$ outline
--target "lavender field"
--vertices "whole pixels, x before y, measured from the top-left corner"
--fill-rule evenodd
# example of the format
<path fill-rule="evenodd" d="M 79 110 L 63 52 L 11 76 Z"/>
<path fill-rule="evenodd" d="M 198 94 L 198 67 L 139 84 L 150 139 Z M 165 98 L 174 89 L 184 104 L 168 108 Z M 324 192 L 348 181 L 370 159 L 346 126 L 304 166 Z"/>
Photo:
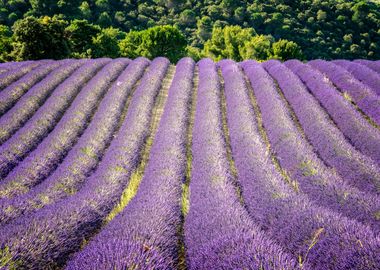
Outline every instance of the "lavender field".
<path fill-rule="evenodd" d="M 174 66 L 167 58 L 105 59 L 87 60 L 44 60 L 0 64 L 0 269 L 180 269 L 317 269 L 356 269 L 361 270 L 380 269 L 380 61 L 313 60 L 307 63 L 291 60 L 284 63 L 274 60 L 264 62 L 223 60 L 216 63 L 208 58 L 195 63 L 191 58 L 183 58 Z"/>

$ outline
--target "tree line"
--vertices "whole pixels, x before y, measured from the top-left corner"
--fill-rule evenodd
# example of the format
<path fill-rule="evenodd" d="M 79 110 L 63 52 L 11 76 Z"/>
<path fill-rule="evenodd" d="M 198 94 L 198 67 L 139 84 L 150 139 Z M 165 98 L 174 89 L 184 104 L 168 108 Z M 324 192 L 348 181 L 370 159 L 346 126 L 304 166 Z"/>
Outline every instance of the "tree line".
<path fill-rule="evenodd" d="M 15 61 L 47 59 L 82 58 L 90 58 L 109 57 L 113 58 L 122 57 L 135 58 L 139 56 L 143 56 L 151 59 L 158 56 L 164 56 L 175 62 L 185 56 L 190 56 L 196 60 L 205 57 L 210 57 L 216 60 L 227 58 L 238 60 L 249 59 L 265 60 L 271 58 L 275 58 L 283 60 L 303 57 L 300 47 L 296 43 L 286 40 L 275 41 L 271 36 L 258 35 L 253 28 L 244 28 L 237 26 L 214 27 L 210 38 L 204 45 L 203 49 L 196 48 L 188 45 L 186 36 L 177 27 L 168 25 L 156 26 L 141 31 L 133 30 L 127 33 L 112 27 L 102 28 L 85 20 L 74 19 L 70 23 L 56 16 L 51 17 L 45 16 L 38 18 L 30 16 L 16 21 L 12 28 L 12 33 L 3 25 L 1 29 L 2 36 L 0 40 L 0 45 L 3 49 L 0 58 L 4 61 L 17 60 Z"/>
<path fill-rule="evenodd" d="M 322 58 L 327 59 L 344 58 L 351 59 L 355 58 L 376 59 L 380 58 L 380 5 L 377 1 L 347 0 L 206 0 L 64 0 L 0 0 L 0 47 L 2 60 L 27 59 L 28 50 L 38 50 L 38 55 L 58 57 L 56 52 L 52 53 L 51 49 L 42 47 L 48 37 L 53 37 L 53 45 L 61 48 L 59 56 L 82 57 L 113 57 L 131 54 L 151 56 L 160 51 L 154 45 L 154 37 L 160 39 L 171 34 L 179 40 L 178 52 L 169 52 L 196 57 L 210 56 L 216 59 L 226 57 L 238 60 L 253 56 L 260 60 L 272 57 L 284 59 L 289 55 L 305 59 Z M 24 41 L 30 37 L 23 35 L 32 28 L 27 24 L 31 24 L 41 33 L 30 47 Z M 173 59 L 178 56 L 169 56 Z"/>

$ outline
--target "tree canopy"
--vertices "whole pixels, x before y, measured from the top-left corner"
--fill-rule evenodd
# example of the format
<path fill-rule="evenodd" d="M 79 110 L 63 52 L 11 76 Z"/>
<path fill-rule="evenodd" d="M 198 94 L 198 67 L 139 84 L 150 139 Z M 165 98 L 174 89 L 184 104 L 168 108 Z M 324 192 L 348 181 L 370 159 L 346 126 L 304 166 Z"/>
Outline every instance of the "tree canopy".
<path fill-rule="evenodd" d="M 227 57 L 239 60 L 249 55 L 261 58 L 274 54 L 275 57 L 284 58 L 284 56 L 275 52 L 280 48 L 299 56 L 301 50 L 305 59 L 322 58 L 328 59 L 343 58 L 352 59 L 357 58 L 380 59 L 380 5 L 378 1 L 353 0 L 251 0 L 172 0 L 168 1 L 156 0 L 0 0 L 0 23 L 11 30 L 12 39 L 15 55 L 22 55 L 17 59 L 33 56 L 17 35 L 21 35 L 21 28 L 29 29 L 24 20 L 34 15 L 38 23 L 30 21 L 33 27 L 44 33 L 41 37 L 48 35 L 47 25 L 41 26 L 41 18 L 48 16 L 54 20 L 64 21 L 68 25 L 59 27 L 64 28 L 70 25 L 76 20 L 86 20 L 89 25 L 101 28 L 96 34 L 82 23 L 77 22 L 78 26 L 86 28 L 83 32 L 90 31 L 86 37 L 88 44 L 82 44 L 73 36 L 63 38 L 69 39 L 70 55 L 77 57 L 93 57 L 96 45 L 104 48 L 104 40 L 113 40 L 111 47 L 115 48 L 115 38 L 111 38 L 110 30 L 102 31 L 111 27 L 126 33 L 139 32 L 155 26 L 171 25 L 180 31 L 187 42 L 187 52 L 192 55 L 200 55 L 204 53 L 218 57 Z M 248 39 L 234 35 L 233 29 L 237 26 L 246 29 L 252 29 L 259 37 L 254 34 Z M 61 43 L 63 37 L 57 33 L 53 51 L 61 46 L 63 55 L 67 54 L 65 42 Z M 49 55 L 49 49 L 42 50 L 36 54 Z M 8 33 L 2 32 L 2 40 L 7 40 Z M 43 43 L 43 38 L 33 44 Z M 69 30 L 65 30 L 64 34 L 70 34 Z M 55 23 L 48 23 L 55 26 L 59 28 Z M 217 37 L 213 32 L 222 35 Z M 269 36 L 270 46 L 267 40 Z"/>
<path fill-rule="evenodd" d="M 45 16 L 38 19 L 31 16 L 16 22 L 13 27 L 14 32 L 13 37 L 14 42 L 12 54 L 16 60 L 21 60 L 30 59 L 32 60 L 45 58 L 50 59 L 61 59 L 69 56 L 69 46 L 64 33 L 67 22 L 56 17 L 51 17 Z"/>

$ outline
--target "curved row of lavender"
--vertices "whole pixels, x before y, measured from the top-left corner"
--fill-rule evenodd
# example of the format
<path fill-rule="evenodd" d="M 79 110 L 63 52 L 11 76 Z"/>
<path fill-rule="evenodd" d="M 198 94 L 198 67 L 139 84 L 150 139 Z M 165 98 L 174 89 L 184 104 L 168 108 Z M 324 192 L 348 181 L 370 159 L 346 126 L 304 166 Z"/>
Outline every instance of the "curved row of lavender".
<path fill-rule="evenodd" d="M 8 152 L 1 152 L 1 159 L 0 167 L 4 172 L 12 166 L 18 165 L 0 183 L 0 199 L 9 198 L 29 191 L 29 188 L 37 184 L 54 171 L 58 164 L 72 147 L 83 132 L 100 102 L 110 87 L 113 80 L 115 80 L 129 62 L 131 61 L 127 59 L 121 59 L 112 61 L 108 64 L 89 81 L 79 94 L 71 105 L 69 109 L 63 116 L 53 130 L 42 142 L 37 148 L 27 155 L 25 159 L 17 165 L 20 160 L 20 157 L 15 156 Z M 42 105 L 41 109 L 45 109 Z"/>
<path fill-rule="evenodd" d="M 326 74 L 333 83 L 343 92 L 347 93 L 364 113 L 371 117 L 376 124 L 380 126 L 380 98 L 371 88 L 371 87 L 358 80 L 348 71 L 342 67 L 334 63 L 321 60 L 313 60 L 308 63 L 313 67 Z"/>
<path fill-rule="evenodd" d="M 149 161 L 137 194 L 131 202 L 88 244 L 86 248 L 77 255 L 74 260 L 68 263 L 67 269 L 144 269 L 148 268 L 155 269 L 175 269 L 178 262 L 178 245 L 180 236 L 177 231 L 181 224 L 181 210 L 180 206 L 182 191 L 181 185 L 185 178 L 186 162 L 186 152 L 187 126 L 190 112 L 189 105 L 191 97 L 193 73 L 195 64 L 191 58 L 184 58 L 177 63 L 175 75 L 168 93 L 168 97 L 162 117 L 150 152 Z"/>
<path fill-rule="evenodd" d="M 374 61 L 358 59 L 359 60 L 354 60 L 353 62 L 361 64 L 366 66 L 377 72 L 379 75 L 380 73 L 380 62 L 378 61 Z"/>
<path fill-rule="evenodd" d="M 269 234 L 291 253 L 298 257 L 300 263 L 309 265 L 316 269 L 369 269 L 379 263 L 379 257 L 376 252 L 376 237 L 369 227 L 343 217 L 333 212 L 318 207 L 312 204 L 305 194 L 294 191 L 286 182 L 271 162 L 271 158 L 261 137 L 252 105 L 249 101 L 249 91 L 244 80 L 242 72 L 237 64 L 231 61 L 225 60 L 219 63 L 224 77 L 227 106 L 227 117 L 230 133 L 232 152 L 238 173 L 238 180 L 242 188 L 242 193 L 245 204 L 253 220 L 260 225 L 263 230 Z M 359 246 L 355 239 L 360 239 L 363 247 L 358 250 Z M 342 248 L 336 249 L 336 242 L 342 243 Z M 246 63 L 244 67 L 253 63 Z"/>
<path fill-rule="evenodd" d="M 0 248 L 7 248 L 11 260 L 17 262 L 25 268 L 40 269 L 50 269 L 54 267 L 63 265 L 70 253 L 78 249 L 83 241 L 98 229 L 101 223 L 117 202 L 127 184 L 132 171 L 137 165 L 141 149 L 148 132 L 147 127 L 151 118 L 153 105 L 170 62 L 164 58 L 157 58 L 151 64 L 149 70 L 143 78 L 133 97 L 124 122 L 118 133 L 105 154 L 95 173 L 88 178 L 79 192 L 55 204 L 50 205 L 31 215 L 23 216 L 0 228 Z"/>
<path fill-rule="evenodd" d="M 7 72 L 14 69 L 18 68 L 26 63 L 30 62 L 32 61 L 27 61 L 23 62 L 8 62 L 0 63 L 0 74 Z"/>
<path fill-rule="evenodd" d="M 90 269 L 108 268 L 159 269 L 182 268 L 185 261 L 188 269 L 246 268 L 253 269 L 380 269 L 380 202 L 379 195 L 380 127 L 377 122 L 379 62 L 364 60 L 302 63 L 295 60 L 285 62 L 271 61 L 261 64 L 251 60 L 239 64 L 224 59 L 217 65 L 207 58 L 198 63 L 200 83 L 198 89 L 192 149 L 193 159 L 186 156 L 190 99 L 195 63 L 187 58 L 179 61 L 162 118 L 150 152 L 150 158 L 136 195 L 112 222 L 103 227 L 105 218 L 118 203 L 124 190 L 135 182 L 129 182 L 140 160 L 152 124 L 158 122 L 152 114 L 160 100 L 156 98 L 170 75 L 168 59 L 158 58 L 151 62 L 142 57 L 132 61 L 126 59 L 68 60 L 56 61 L 48 60 L 0 64 L 0 108 L 3 112 L 0 122 L 9 123 L 10 132 L 0 133 L 4 137 L 0 150 L 0 236 L 0 269 L 44 269 L 49 268 Z M 185 193 L 181 195 L 186 163 L 192 167 L 189 191 L 189 211 L 184 220 L 180 216 Z M 12 112 L 22 112 L 11 122 L 6 116 Z"/>
<path fill-rule="evenodd" d="M 54 69 L 60 65 L 59 61 L 53 62 L 42 65 L 28 73 L 24 76 L 7 87 L 0 92 L 0 116 L 2 115 L 15 104 L 20 97 L 24 94 L 34 85 L 41 80 Z"/>
<path fill-rule="evenodd" d="M 221 99 L 221 86 L 215 64 L 209 59 L 203 59 L 198 63 L 199 69 L 199 84 L 194 126 L 192 151 L 193 155 L 192 172 L 190 184 L 190 209 L 186 217 L 184 226 L 187 263 L 189 269 L 260 269 L 297 269 L 296 258 L 289 255 L 279 246 L 264 234 L 252 221 L 239 201 L 233 184 L 226 152 L 222 124 Z"/>
<path fill-rule="evenodd" d="M 61 66 L 41 81 L 33 86 L 26 94 L 22 96 L 18 102 L 6 113 L 0 118 L 0 144 L 4 143 L 9 138 L 22 126 L 45 101 L 59 84 L 63 82 L 69 75 L 83 63 L 82 61 L 68 60 L 63 60 L 62 66 Z"/>
<path fill-rule="evenodd" d="M 276 86 L 273 80 L 265 70 L 263 66 L 251 61 L 242 64 L 255 92 L 262 115 L 264 127 L 267 132 L 269 141 L 274 152 L 278 159 L 281 166 L 289 175 L 295 183 L 295 189 L 299 189 L 318 205 L 322 206 L 343 214 L 351 218 L 370 224 L 376 232 L 380 231 L 380 225 L 377 218 L 380 208 L 380 202 L 378 196 L 363 192 L 349 185 L 335 172 L 325 165 L 325 163 L 321 160 L 303 134 L 297 128 L 291 115 L 284 102 L 277 91 Z M 298 99 L 299 103 L 297 109 L 304 107 L 310 108 L 311 104 L 304 101 L 303 96 L 301 91 L 294 91 L 298 88 L 290 88 L 291 83 L 287 89 L 287 99 L 292 93 L 295 101 Z M 310 119 L 310 123 L 316 116 L 313 114 L 305 114 L 305 120 Z M 275 67 L 282 68 L 278 63 L 268 62 L 268 65 L 272 63 L 272 72 Z M 284 77 L 283 82 L 290 82 L 288 77 Z"/>
<path fill-rule="evenodd" d="M 75 193 L 80 187 L 83 182 L 93 171 L 102 158 L 103 154 L 121 123 L 122 119 L 122 112 L 126 105 L 126 100 L 132 93 L 132 88 L 141 77 L 149 63 L 148 59 L 140 58 L 130 63 L 118 78 L 101 102 L 91 122 L 78 141 L 65 158 L 64 160 L 50 176 L 23 196 L 18 196 L 12 199 L 4 200 L 0 202 L 0 224 L 6 223 L 18 216 L 40 209 L 46 205 L 54 203 L 59 200 Z M 100 63 L 93 63 L 90 67 L 94 70 L 93 64 L 97 69 L 101 63 L 105 63 L 101 61 Z"/>
<path fill-rule="evenodd" d="M 297 60 L 285 61 L 285 65 L 297 74 L 310 91 L 318 100 L 323 107 L 329 114 L 332 119 L 343 133 L 353 145 L 364 154 L 367 155 L 380 165 L 380 134 L 378 129 L 365 120 L 362 116 L 347 99 L 346 99 L 336 90 L 327 77 L 317 70 L 314 69 L 308 65 L 304 64 Z"/>
<path fill-rule="evenodd" d="M 277 82 L 293 110 L 303 129 L 307 138 L 317 151 L 317 152 L 328 165 L 335 168 L 345 181 L 354 186 L 364 191 L 380 192 L 380 170 L 372 160 L 359 152 L 347 141 L 345 137 L 335 125 L 330 120 L 328 115 L 308 91 L 306 87 L 297 76 L 282 64 L 272 64 L 268 67 L 269 61 L 263 64 L 269 73 Z"/>
<path fill-rule="evenodd" d="M 379 96 L 380 96 L 380 74 L 372 70 L 368 67 L 362 64 L 345 60 L 334 60 L 332 62 L 344 68 L 352 74 L 353 74 L 355 78 L 361 81 L 368 86 Z"/>
<path fill-rule="evenodd" d="M 35 68 L 39 66 L 47 64 L 51 62 L 50 60 L 43 60 L 39 61 L 28 61 L 19 63 L 15 62 L 16 63 L 10 63 L 11 67 L 1 74 L 0 75 L 0 91 L 1 91 L 13 82 L 17 80 Z"/>
<path fill-rule="evenodd" d="M 21 128 L 8 140 L 4 144 L 0 146 L 0 159 L 2 164 L 10 164 L 7 166 L 12 166 L 16 165 L 17 161 L 20 161 L 42 141 L 57 124 L 64 114 L 74 99 L 79 93 L 83 87 L 95 74 L 102 66 L 106 64 L 109 60 L 100 59 L 100 60 L 89 61 L 73 73 L 72 75 L 56 88 L 50 97 L 43 106 L 41 106 L 25 125 Z"/>

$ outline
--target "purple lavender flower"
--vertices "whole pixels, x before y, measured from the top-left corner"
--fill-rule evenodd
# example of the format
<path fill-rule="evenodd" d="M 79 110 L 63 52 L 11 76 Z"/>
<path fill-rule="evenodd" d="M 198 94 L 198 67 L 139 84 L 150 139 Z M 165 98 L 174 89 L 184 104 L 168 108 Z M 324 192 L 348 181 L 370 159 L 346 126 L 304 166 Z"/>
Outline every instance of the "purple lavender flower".
<path fill-rule="evenodd" d="M 314 151 L 304 134 L 297 128 L 290 112 L 276 90 L 276 86 L 267 72 L 258 64 L 252 61 L 242 63 L 242 65 L 254 90 L 259 89 L 255 93 L 262 115 L 263 123 L 271 145 L 280 165 L 290 177 L 289 183 L 293 188 L 306 194 L 311 202 L 367 224 L 371 225 L 376 233 L 380 230 L 379 223 L 376 219 L 380 207 L 378 197 L 373 195 L 364 193 L 349 185 L 332 170 L 327 167 Z M 286 98 L 292 104 L 292 108 L 306 115 L 298 118 L 305 129 L 309 117 L 312 124 L 318 117 L 315 112 L 306 112 L 314 108 L 317 101 L 305 100 L 307 92 L 300 86 L 294 75 L 282 65 L 277 64 L 268 69 L 277 78 L 281 77 L 280 86 Z"/>
<path fill-rule="evenodd" d="M 35 150 L 30 153 L 0 184 L 0 198 L 8 197 L 27 192 L 28 188 L 37 184 L 50 174 L 76 142 L 78 138 L 86 127 L 96 109 L 99 102 L 109 88 L 112 81 L 113 81 L 131 60 L 125 59 L 120 59 L 113 61 L 106 66 L 94 77 L 90 80 L 75 99 L 68 111 L 66 112 L 55 127 Z M 4 174 L 20 161 L 12 153 L 4 152 L 0 157 L 0 168 Z"/>
<path fill-rule="evenodd" d="M 344 93 L 348 93 L 353 100 L 363 112 L 373 119 L 379 126 L 380 124 L 380 97 L 378 96 L 367 86 L 353 77 L 350 72 L 339 66 L 331 62 L 320 60 L 312 60 L 308 64 L 322 72 L 326 74 L 333 83 Z"/>
<path fill-rule="evenodd" d="M 364 65 L 370 68 L 375 71 L 379 74 L 380 74 L 380 63 L 375 61 L 366 60 L 360 59 L 356 60 L 354 60 L 354 62 Z"/>
<path fill-rule="evenodd" d="M 256 116 L 249 98 L 249 90 L 238 65 L 230 60 L 223 60 L 218 64 L 221 68 L 225 83 L 227 110 L 227 120 L 231 142 L 232 154 L 238 173 L 238 180 L 241 187 L 245 205 L 251 217 L 265 232 L 276 240 L 288 252 L 293 254 L 298 258 L 301 265 L 309 264 L 314 269 L 350 269 L 371 268 L 371 266 L 380 264 L 379 257 L 376 253 L 376 238 L 369 228 L 359 223 L 345 218 L 328 210 L 320 208 L 312 204 L 304 194 L 295 191 L 289 186 L 271 161 L 271 157 L 264 142 L 260 135 L 259 128 L 255 120 Z M 366 246 L 358 250 L 358 245 L 353 243 L 353 238 L 360 239 L 361 243 Z M 336 242 L 342 243 L 341 248 L 336 248 Z M 255 89 L 255 93 L 261 91 L 264 89 Z M 367 260 L 370 253 L 372 260 Z"/>
<path fill-rule="evenodd" d="M 50 60 L 42 60 L 40 61 L 30 61 L 22 62 L 16 66 L 11 65 L 13 66 L 9 70 L 1 74 L 0 75 L 0 91 L 1 91 L 13 82 L 17 80 L 29 72 L 33 69 L 36 68 L 41 65 L 47 64 L 53 62 Z"/>
<path fill-rule="evenodd" d="M 52 62 L 45 65 L 41 65 L 10 85 L 0 92 L 0 116 L 2 115 L 14 105 L 21 96 L 25 93 L 34 85 L 40 81 L 48 74 L 54 69 L 60 66 L 60 65 L 66 61 L 58 61 L 56 62 Z"/>
<path fill-rule="evenodd" d="M 185 176 L 186 160 L 186 142 L 187 136 L 186 131 L 189 114 L 189 103 L 191 96 L 194 61 L 189 58 L 184 58 L 177 63 L 176 72 L 169 90 L 169 95 L 161 121 L 151 149 L 149 161 L 137 194 L 121 213 L 112 220 L 89 244 L 84 250 L 78 253 L 74 260 L 68 263 L 67 269 L 88 269 L 92 268 L 115 269 L 124 269 L 133 267 L 159 269 L 174 269 L 178 261 L 178 229 L 181 221 L 180 217 L 181 185 Z"/>
<path fill-rule="evenodd" d="M 356 148 L 370 157 L 380 165 L 380 132 L 365 120 L 359 112 L 353 107 L 351 103 L 341 96 L 336 89 L 323 74 L 307 65 L 303 64 L 297 60 L 286 61 L 285 65 L 298 75 L 312 93 L 319 101 L 329 114 L 337 126 Z M 373 163 L 369 160 L 365 163 L 369 165 Z M 376 166 L 372 165 L 376 170 Z M 375 171 L 373 174 L 376 175 Z"/>
<path fill-rule="evenodd" d="M 363 83 L 370 87 L 371 90 L 379 96 L 380 96 L 380 74 L 379 74 L 368 67 L 364 65 L 355 62 L 351 62 L 347 60 L 335 60 L 331 62 L 344 68 L 348 71 L 353 74 L 354 77 Z"/>
<path fill-rule="evenodd" d="M 33 61 L 26 61 L 22 62 L 10 62 L 0 63 L 0 72 L 3 73 L 8 71 L 13 70 L 27 63 L 31 63 Z"/>
<path fill-rule="evenodd" d="M 380 269 L 380 129 L 377 121 L 380 96 L 375 93 L 379 87 L 380 61 L 311 61 L 309 65 L 296 60 L 288 61 L 284 64 L 275 59 L 261 64 L 254 61 L 245 61 L 239 64 L 231 60 L 222 60 L 216 65 L 211 59 L 203 59 L 197 65 L 189 58 L 180 59 L 175 69 L 167 59 L 159 57 L 151 61 L 144 58 L 134 60 L 124 59 L 43 60 L 0 64 L 0 187 L 0 269 L 45 269 L 176 269 L 184 267 L 188 269 Z"/>
<path fill-rule="evenodd" d="M 62 66 L 50 73 L 47 77 L 32 87 L 11 109 L 0 118 L 0 144 L 4 143 L 8 139 L 22 126 L 45 101 L 59 84 L 63 82 L 69 75 L 83 63 L 82 61 L 68 60 L 63 60 Z M 0 176 L 4 176 L 3 172 Z"/>
<path fill-rule="evenodd" d="M 51 204 L 76 192 L 89 174 L 95 169 L 107 146 L 113 138 L 113 135 L 117 128 L 127 98 L 131 93 L 131 89 L 136 82 L 142 75 L 149 61 L 143 58 L 138 58 L 130 64 L 117 79 L 105 97 L 101 102 L 97 111 L 88 127 L 78 141 L 78 142 L 68 154 L 64 160 L 52 174 L 40 184 L 24 195 L 8 200 L 3 200 L 0 204 L 0 223 L 4 224 L 21 215 L 40 209 L 46 205 Z M 82 76 L 84 72 L 89 73 L 88 77 L 92 77 L 96 70 L 103 65 L 106 61 L 98 60 L 83 66 L 78 74 Z M 72 84 L 81 79 L 74 75 Z M 66 92 L 70 84 L 65 84 L 64 88 Z M 29 127 L 26 130 L 34 130 Z"/>
<path fill-rule="evenodd" d="M 257 269 L 261 267 L 265 269 L 297 269 L 295 260 L 272 241 L 254 224 L 239 201 L 232 183 L 232 178 L 229 169 L 224 137 L 222 130 L 222 122 L 220 92 L 220 84 L 215 64 L 209 59 L 204 59 L 199 62 L 199 85 L 194 127 L 192 151 L 193 155 L 192 174 L 190 185 L 190 209 L 185 221 L 185 242 L 187 249 L 187 261 L 189 269 L 231 269 L 244 268 Z"/>
<path fill-rule="evenodd" d="M 37 269 L 63 266 L 69 254 L 78 249 L 82 241 L 88 237 L 97 230 L 103 220 L 117 202 L 127 184 L 132 171 L 137 165 L 139 154 L 148 131 L 147 127 L 152 115 L 151 110 L 169 64 L 168 60 L 164 58 L 158 58 L 152 61 L 149 70 L 143 78 L 133 97 L 124 122 L 94 174 L 89 177 L 80 191 L 72 196 L 55 204 L 47 206 L 34 214 L 27 216 L 23 216 L 0 228 L 0 249 L 7 247 L 11 259 L 19 262 L 24 267 Z"/>

